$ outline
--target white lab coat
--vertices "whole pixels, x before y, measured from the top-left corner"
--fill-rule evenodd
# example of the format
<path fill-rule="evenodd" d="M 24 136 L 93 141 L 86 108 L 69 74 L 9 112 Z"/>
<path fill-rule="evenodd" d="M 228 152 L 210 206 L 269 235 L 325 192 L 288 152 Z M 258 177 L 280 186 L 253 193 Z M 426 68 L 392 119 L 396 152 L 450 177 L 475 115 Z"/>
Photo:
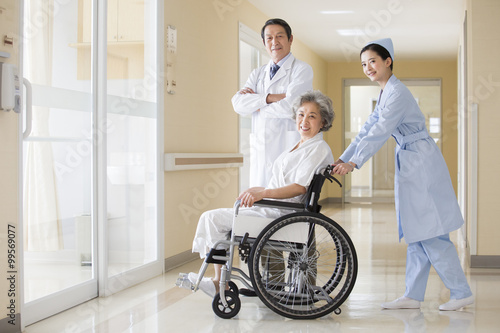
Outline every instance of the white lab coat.
<path fill-rule="evenodd" d="M 256 94 L 235 94 L 232 99 L 233 108 L 238 114 L 246 116 L 252 115 L 252 132 L 250 136 L 250 187 L 265 186 L 270 182 L 272 165 L 277 157 L 284 151 L 291 148 L 300 138 L 293 117 L 292 106 L 295 99 L 303 93 L 312 89 L 313 72 L 311 66 L 295 58 L 292 53 L 271 80 L 269 73 L 272 60 L 266 65 L 252 71 L 245 85 L 253 90 Z M 280 94 L 285 92 L 287 97 L 276 103 L 266 104 L 267 94 Z"/>
<path fill-rule="evenodd" d="M 292 151 L 287 150 L 280 155 L 276 160 L 272 168 L 272 176 L 269 184 L 266 188 L 277 188 L 287 186 L 295 183 L 303 186 L 307 189 L 311 182 L 314 175 L 319 168 L 333 164 L 334 160 L 330 147 L 323 139 L 323 134 L 320 133 L 301 144 L 298 148 Z M 228 233 L 232 228 L 234 209 L 230 208 L 223 208 L 207 211 L 201 215 L 193 242 L 192 252 L 199 252 L 201 258 L 204 258 L 209 249 L 213 247 L 216 242 L 228 238 Z M 275 219 L 293 211 L 279 210 L 281 209 L 260 207 L 240 208 L 239 215 L 271 218 Z M 280 199 L 280 201 L 301 202 L 304 200 L 304 195 L 300 195 L 293 198 L 287 199 Z"/>
<path fill-rule="evenodd" d="M 427 132 L 425 119 L 409 89 L 392 74 L 386 85 L 374 110 L 355 139 L 345 151 L 340 158 L 344 162 L 353 161 L 359 169 L 364 163 L 378 151 L 391 135 L 396 139 L 397 144 L 395 154 L 395 201 L 400 241 L 404 237 L 407 243 L 422 241 L 446 234 L 461 227 L 464 223 L 453 188 L 447 166 L 439 149 Z"/>

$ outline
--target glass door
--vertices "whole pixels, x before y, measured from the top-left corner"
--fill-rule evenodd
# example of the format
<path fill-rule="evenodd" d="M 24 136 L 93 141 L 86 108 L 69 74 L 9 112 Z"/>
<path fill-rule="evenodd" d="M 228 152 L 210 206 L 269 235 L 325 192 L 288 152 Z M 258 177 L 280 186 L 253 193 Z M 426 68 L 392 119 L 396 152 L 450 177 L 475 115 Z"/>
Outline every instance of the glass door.
<path fill-rule="evenodd" d="M 32 84 L 32 117 L 24 120 L 32 130 L 26 132 L 23 142 L 23 220 L 24 294 L 23 325 L 29 324 L 97 296 L 97 284 L 93 237 L 93 181 L 92 156 L 96 138 L 92 130 L 92 81 L 80 78 L 80 27 L 76 22 L 92 25 L 91 16 L 82 16 L 78 1 L 66 2 L 57 6 L 53 1 L 27 0 L 24 4 L 23 75 Z M 89 51 L 94 48 L 90 41 L 82 47 Z M 90 66 L 83 74 L 90 77 Z"/>
<path fill-rule="evenodd" d="M 24 296 L 23 325 L 27 325 L 95 297 L 109 295 L 162 273 L 162 251 L 159 240 L 163 236 L 160 204 L 163 180 L 160 166 L 163 138 L 159 125 L 163 119 L 159 113 L 162 87 L 158 42 L 161 38 L 161 23 L 157 19 L 162 11 L 156 1 L 130 0 L 84 0 L 60 2 L 41 0 L 25 0 L 24 8 L 23 76 L 32 84 L 32 117 L 24 120 L 32 130 L 23 139 L 23 162 Z"/>
<path fill-rule="evenodd" d="M 105 151 L 102 156 L 106 159 L 104 172 L 106 176 L 106 227 L 107 253 L 106 286 L 100 294 L 105 295 L 158 274 L 162 273 L 158 235 L 163 233 L 158 230 L 158 177 L 163 171 L 158 172 L 158 109 L 157 105 L 159 80 L 157 66 L 157 35 L 159 30 L 156 18 L 158 11 L 154 1 L 132 0 L 108 0 L 107 13 L 107 48 L 106 111 L 101 117 L 105 117 L 106 131 Z M 125 286 L 122 281 L 129 281 Z"/>

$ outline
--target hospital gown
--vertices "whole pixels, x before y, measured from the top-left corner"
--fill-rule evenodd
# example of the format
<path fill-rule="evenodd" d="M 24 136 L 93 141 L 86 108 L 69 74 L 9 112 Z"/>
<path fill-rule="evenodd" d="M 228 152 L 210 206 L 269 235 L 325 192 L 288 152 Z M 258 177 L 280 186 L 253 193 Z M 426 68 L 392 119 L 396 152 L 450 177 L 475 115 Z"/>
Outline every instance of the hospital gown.
<path fill-rule="evenodd" d="M 333 163 L 334 159 L 330 148 L 324 140 L 321 132 L 315 136 L 301 144 L 297 149 L 291 151 L 292 147 L 280 155 L 273 164 L 271 179 L 267 188 L 278 188 L 293 184 L 297 184 L 303 186 L 307 189 L 311 182 L 316 171 L 320 168 Z M 223 208 L 204 212 L 200 218 L 193 243 L 192 251 L 200 253 L 200 257 L 204 258 L 209 249 L 213 247 L 217 241 L 227 239 L 232 228 L 234 209 L 230 208 Z M 255 207 L 241 208 L 238 214 L 258 217 L 277 218 L 291 212 L 274 208 Z M 280 201 L 303 202 L 305 194 L 288 199 L 280 199 Z"/>

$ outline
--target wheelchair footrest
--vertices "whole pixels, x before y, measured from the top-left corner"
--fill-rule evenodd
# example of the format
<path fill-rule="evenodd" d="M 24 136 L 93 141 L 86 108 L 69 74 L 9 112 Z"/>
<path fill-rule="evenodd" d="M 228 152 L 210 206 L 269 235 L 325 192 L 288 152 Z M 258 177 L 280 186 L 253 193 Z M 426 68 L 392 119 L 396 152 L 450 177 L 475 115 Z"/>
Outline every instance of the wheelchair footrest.
<path fill-rule="evenodd" d="M 205 260 L 206 263 L 219 264 L 224 265 L 226 262 L 226 260 L 221 260 L 212 258 L 215 256 L 219 256 L 226 257 L 227 255 L 227 251 L 223 249 L 221 250 L 216 249 L 212 248 L 207 256 Z"/>
<path fill-rule="evenodd" d="M 194 287 L 190 280 L 188 278 L 188 274 L 184 273 L 180 273 L 178 278 L 175 284 L 179 287 L 182 288 L 190 290 L 193 290 Z"/>

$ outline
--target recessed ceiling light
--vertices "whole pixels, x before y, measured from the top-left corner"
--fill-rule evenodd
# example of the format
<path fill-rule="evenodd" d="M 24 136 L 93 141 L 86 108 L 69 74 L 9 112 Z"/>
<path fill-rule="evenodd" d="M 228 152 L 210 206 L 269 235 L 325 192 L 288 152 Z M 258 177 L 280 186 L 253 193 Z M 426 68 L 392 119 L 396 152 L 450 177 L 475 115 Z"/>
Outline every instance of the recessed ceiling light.
<path fill-rule="evenodd" d="M 347 11 L 322 11 L 319 13 L 324 14 L 334 14 L 332 15 L 339 14 L 351 14 L 355 12 L 351 11 L 345 10 Z"/>
<path fill-rule="evenodd" d="M 337 32 L 342 36 L 357 36 L 364 35 L 364 32 L 360 29 L 338 29 Z"/>

